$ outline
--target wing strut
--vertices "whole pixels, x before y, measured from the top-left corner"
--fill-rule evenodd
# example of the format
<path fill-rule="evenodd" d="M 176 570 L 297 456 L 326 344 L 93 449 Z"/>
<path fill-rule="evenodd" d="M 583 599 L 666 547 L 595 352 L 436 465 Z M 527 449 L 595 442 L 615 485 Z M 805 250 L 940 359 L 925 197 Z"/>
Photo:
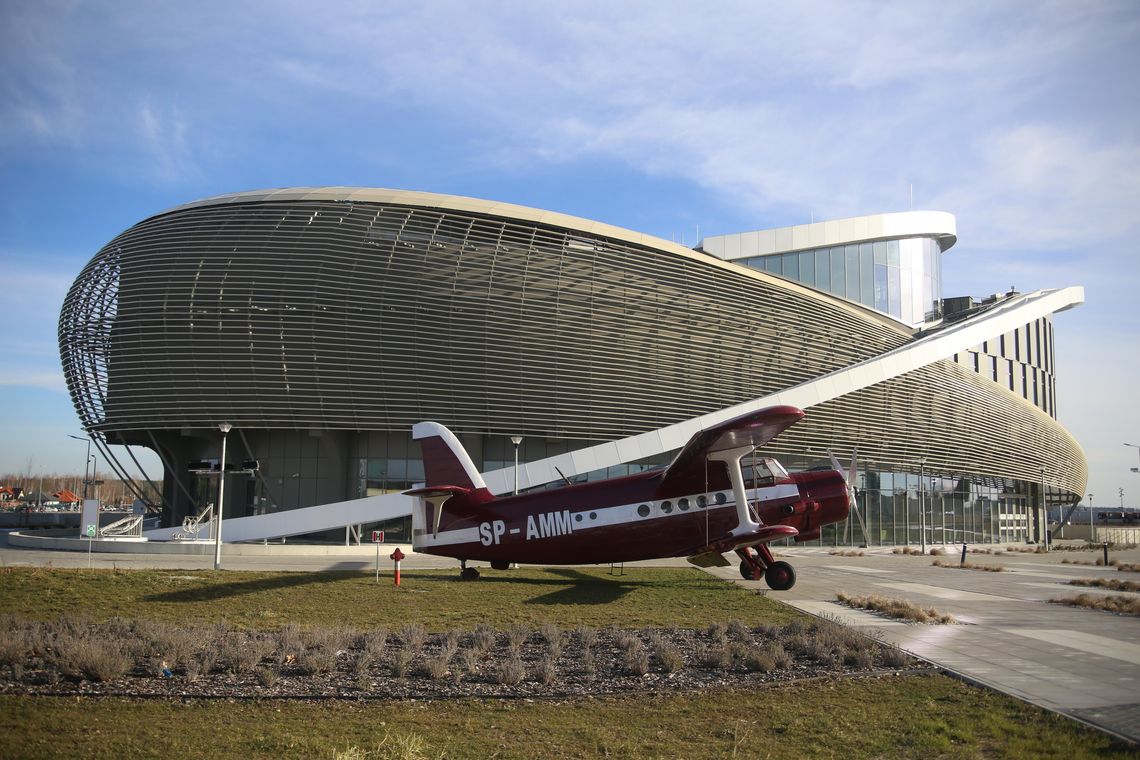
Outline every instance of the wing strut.
<path fill-rule="evenodd" d="M 738 536 L 753 533 L 763 527 L 761 523 L 754 519 L 749 509 L 749 505 L 742 474 L 741 459 L 756 448 L 750 445 L 746 447 L 722 450 L 713 453 L 708 458 L 714 461 L 723 461 L 726 465 L 736 503 L 738 526 L 729 535 Z"/>

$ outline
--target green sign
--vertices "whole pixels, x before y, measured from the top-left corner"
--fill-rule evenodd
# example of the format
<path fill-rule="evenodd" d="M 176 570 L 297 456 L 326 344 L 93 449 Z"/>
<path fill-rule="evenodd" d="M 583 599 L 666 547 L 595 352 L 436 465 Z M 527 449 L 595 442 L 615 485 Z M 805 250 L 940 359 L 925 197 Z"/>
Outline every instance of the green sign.
<path fill-rule="evenodd" d="M 92 538 L 96 535 L 97 526 L 94 524 L 88 524 L 86 528 L 86 533 L 87 537 Z"/>

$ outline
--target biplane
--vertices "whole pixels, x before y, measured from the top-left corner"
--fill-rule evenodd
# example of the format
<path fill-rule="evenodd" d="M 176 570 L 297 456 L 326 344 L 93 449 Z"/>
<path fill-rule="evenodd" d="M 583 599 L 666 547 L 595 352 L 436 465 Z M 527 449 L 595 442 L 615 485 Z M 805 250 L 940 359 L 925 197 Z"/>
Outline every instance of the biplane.
<path fill-rule="evenodd" d="M 493 495 L 461 443 L 449 429 L 432 421 L 413 426 L 413 438 L 420 443 L 425 469 L 426 485 L 406 492 L 413 497 L 413 550 L 459 559 L 463 578 L 478 578 L 478 571 L 467 561 L 486 561 L 495 569 L 506 569 L 513 563 L 555 565 L 618 563 L 666 557 L 685 557 L 696 566 L 727 566 L 726 552 L 737 553 L 743 578 L 764 581 L 774 590 L 790 590 L 797 579 L 791 564 L 774 559 L 769 544 L 780 539 L 803 541 L 818 538 L 823 526 L 845 520 L 854 505 L 855 460 L 848 478 L 832 457 L 833 469 L 789 473 L 779 462 L 756 451 L 803 417 L 805 412 L 793 406 L 773 406 L 737 417 L 695 433 L 667 467 L 605 480 L 540 489 L 514 495 Z"/>

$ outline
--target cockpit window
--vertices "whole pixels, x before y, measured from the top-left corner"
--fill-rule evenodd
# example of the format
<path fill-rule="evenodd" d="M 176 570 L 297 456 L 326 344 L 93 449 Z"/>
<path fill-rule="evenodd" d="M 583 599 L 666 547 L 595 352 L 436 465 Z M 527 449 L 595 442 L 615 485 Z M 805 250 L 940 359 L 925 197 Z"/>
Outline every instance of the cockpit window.
<path fill-rule="evenodd" d="M 790 479 L 790 476 L 786 469 L 775 459 L 767 458 L 764 461 L 775 480 L 778 482 Z"/>

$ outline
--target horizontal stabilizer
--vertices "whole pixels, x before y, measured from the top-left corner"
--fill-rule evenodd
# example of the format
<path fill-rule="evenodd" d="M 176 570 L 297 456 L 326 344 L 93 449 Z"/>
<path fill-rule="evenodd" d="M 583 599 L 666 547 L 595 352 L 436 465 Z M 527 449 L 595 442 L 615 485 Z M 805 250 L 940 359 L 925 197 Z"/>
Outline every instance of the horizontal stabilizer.
<path fill-rule="evenodd" d="M 794 527 L 786 525 L 777 524 L 775 525 L 765 525 L 756 530 L 735 538 L 733 542 L 735 548 L 739 548 L 764 544 L 777 540 L 794 537 L 800 532 Z"/>

